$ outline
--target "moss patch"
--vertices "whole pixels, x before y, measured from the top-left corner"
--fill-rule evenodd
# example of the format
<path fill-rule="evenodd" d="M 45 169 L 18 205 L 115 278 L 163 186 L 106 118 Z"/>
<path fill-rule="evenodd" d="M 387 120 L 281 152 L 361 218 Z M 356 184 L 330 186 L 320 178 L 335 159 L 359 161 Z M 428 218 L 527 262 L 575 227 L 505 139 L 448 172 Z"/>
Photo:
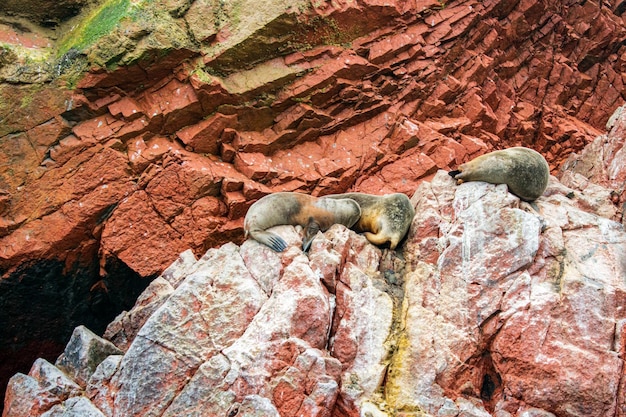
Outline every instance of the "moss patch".
<path fill-rule="evenodd" d="M 65 34 L 60 44 L 59 51 L 59 55 L 62 55 L 71 49 L 82 51 L 93 44 L 99 39 L 113 30 L 124 17 L 128 16 L 131 4 L 129 0 L 111 0 L 105 2 L 86 17 L 81 19 L 80 24 Z"/>

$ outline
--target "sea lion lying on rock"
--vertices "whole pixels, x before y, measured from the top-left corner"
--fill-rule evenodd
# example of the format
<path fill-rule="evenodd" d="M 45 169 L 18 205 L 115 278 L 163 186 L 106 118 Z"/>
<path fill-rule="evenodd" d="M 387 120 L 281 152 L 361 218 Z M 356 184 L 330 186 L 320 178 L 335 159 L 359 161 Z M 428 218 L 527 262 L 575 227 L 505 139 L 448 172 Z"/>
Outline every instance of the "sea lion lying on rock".
<path fill-rule="evenodd" d="M 507 149 L 495 151 L 480 156 L 459 166 L 457 170 L 450 171 L 449 175 L 456 179 L 458 184 L 469 181 L 482 181 L 494 184 L 506 184 L 511 193 L 526 201 L 533 201 L 543 194 L 549 181 L 550 169 L 548 163 L 541 154 L 531 149 L 523 147 L 513 147 Z"/>
<path fill-rule="evenodd" d="M 306 194 L 291 192 L 279 192 L 264 196 L 253 204 L 249 209 L 244 220 L 244 230 L 245 234 L 279 252 L 285 251 L 287 244 L 280 236 L 265 230 L 278 225 L 300 225 L 304 227 L 305 233 L 303 240 L 303 250 L 307 251 L 313 239 L 319 230 L 324 231 L 334 224 L 341 224 L 347 227 L 353 226 L 359 219 L 362 211 L 356 201 L 347 198 L 335 199 L 318 198 Z"/>
<path fill-rule="evenodd" d="M 415 214 L 415 210 L 408 197 L 404 194 L 400 193 L 395 193 L 380 196 L 376 195 L 355 192 L 349 193 L 329 195 L 320 198 L 337 199 L 350 199 L 356 201 L 361 209 L 361 215 L 358 221 L 353 228 L 356 231 L 364 234 L 368 241 L 376 245 L 381 245 L 387 242 L 390 242 L 390 249 L 395 249 L 400 241 L 402 240 L 408 231 Z"/>

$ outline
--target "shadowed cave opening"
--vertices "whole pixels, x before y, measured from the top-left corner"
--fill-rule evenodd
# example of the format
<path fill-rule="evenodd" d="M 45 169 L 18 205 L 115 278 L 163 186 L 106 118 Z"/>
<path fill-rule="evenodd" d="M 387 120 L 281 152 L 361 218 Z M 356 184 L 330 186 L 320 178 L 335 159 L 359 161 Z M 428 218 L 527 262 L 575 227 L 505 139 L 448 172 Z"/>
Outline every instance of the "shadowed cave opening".
<path fill-rule="evenodd" d="M 138 297 L 154 277 L 143 278 L 119 260 L 107 261 L 106 269 L 108 273 L 104 278 L 99 277 L 98 260 L 94 259 L 90 266 L 76 267 L 70 271 L 64 271 L 65 263 L 57 260 L 41 260 L 22 266 L 0 281 L 0 414 L 3 410 L 5 393 L 9 378 L 19 372 L 27 374 L 36 358 L 43 358 L 53 363 L 62 352 L 76 326 L 83 325 L 101 336 L 107 326 L 119 313 L 132 307 Z"/>
<path fill-rule="evenodd" d="M 486 409 L 492 414 L 495 410 L 496 404 L 501 397 L 503 389 L 502 384 L 502 379 L 495 366 L 490 352 L 488 351 L 483 354 L 482 361 L 482 373 L 483 371 L 482 383 L 480 389 L 480 397 L 484 404 Z"/>

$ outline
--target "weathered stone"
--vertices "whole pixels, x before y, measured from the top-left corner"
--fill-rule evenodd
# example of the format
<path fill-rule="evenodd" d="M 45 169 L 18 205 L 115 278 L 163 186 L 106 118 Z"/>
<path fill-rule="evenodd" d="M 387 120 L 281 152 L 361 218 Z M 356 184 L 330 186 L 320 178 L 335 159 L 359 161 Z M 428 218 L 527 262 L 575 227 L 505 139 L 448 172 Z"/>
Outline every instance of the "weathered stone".
<path fill-rule="evenodd" d="M 43 359 L 37 359 L 33 365 L 28 375 L 17 374 L 10 379 L 7 389 L 4 407 L 3 417 L 22 416 L 35 416 L 40 415 L 69 397 L 79 395 L 81 387 L 70 379 L 57 368 Z"/>
<path fill-rule="evenodd" d="M 623 215 L 623 207 L 626 200 L 626 190 L 624 186 L 626 179 L 626 150 L 624 138 L 624 132 L 626 128 L 625 117 L 623 113 L 624 107 L 618 107 L 607 123 L 608 134 L 597 137 L 590 145 L 588 145 L 580 155 L 572 154 L 562 167 L 561 181 L 565 185 L 578 190 L 584 195 L 593 194 L 592 190 L 597 184 L 604 186 L 607 190 L 596 198 L 596 202 L 590 204 L 598 214 L 624 223 L 626 219 Z M 584 177 L 588 180 L 580 180 Z"/>
<path fill-rule="evenodd" d="M 23 2 L 12 0 L 7 0 L 0 8 L 0 12 L 26 17 L 30 21 L 43 25 L 47 25 L 56 24 L 76 15 L 83 7 L 87 7 L 94 2 L 90 0 L 68 0 L 53 4 L 50 4 L 44 1 L 34 0 L 30 0 Z"/>
<path fill-rule="evenodd" d="M 457 186 L 445 172 L 439 171 L 430 183 L 423 183 L 415 194 L 416 215 L 403 250 L 404 260 L 382 251 L 343 226 L 336 225 L 314 239 L 307 258 L 300 249 L 302 235 L 291 225 L 272 229 L 289 243 L 286 252 L 278 253 L 253 240 L 208 251 L 198 262 L 188 251 L 150 287 L 132 311 L 138 316 L 132 327 L 141 326 L 142 315 L 153 311 L 123 356 L 113 355 L 101 362 L 88 381 L 87 394 L 94 404 L 107 415 L 251 415 L 358 416 L 369 412 L 372 416 L 409 415 L 417 410 L 428 414 L 486 416 L 614 415 L 620 404 L 624 316 L 621 306 L 626 298 L 623 261 L 626 234 L 620 224 L 580 209 L 578 202 L 565 196 L 573 191 L 552 180 L 547 192 L 531 206 L 509 193 L 505 185 L 470 182 Z M 62 399 L 54 400 L 50 413 L 60 410 Z"/>
<path fill-rule="evenodd" d="M 18 372 L 9 380 L 5 395 L 3 416 L 9 417 L 14 416 L 21 416 L 40 415 L 52 406 L 60 401 L 56 396 L 43 395 L 37 381 L 33 378 Z"/>
<path fill-rule="evenodd" d="M 198 122 L 202 116 L 202 109 L 196 93 L 192 86 L 174 79 L 165 85 L 150 92 L 145 94 L 139 99 L 139 103 L 145 110 L 146 115 L 150 118 L 150 125 L 160 127 L 164 133 L 173 133 L 185 126 Z"/>
<path fill-rule="evenodd" d="M 80 396 L 76 397 L 73 397 L 65 401 L 61 404 L 56 405 L 51 409 L 40 416 L 44 417 L 105 417 L 105 415 L 92 404 L 87 398 Z"/>
<path fill-rule="evenodd" d="M 544 0 L 445 3 L 434 1 L 293 2 L 237 0 L 233 2 L 170 0 L 163 2 L 104 2 L 51 32 L 14 16 L 0 15 L 0 151 L 0 272 L 6 275 L 25 270 L 33 262 L 63 262 L 69 276 L 79 267 L 91 270 L 93 282 L 114 282 L 112 265 L 125 265 L 135 274 L 155 278 L 182 252 L 190 248 L 197 256 L 228 242 L 243 242 L 243 216 L 252 201 L 274 191 L 296 191 L 319 195 L 350 190 L 376 193 L 403 192 L 410 196 L 422 182 L 432 180 L 437 169 L 450 169 L 482 153 L 514 145 L 532 146 L 546 156 L 554 173 L 566 170 L 546 191 L 546 197 L 567 196 L 548 210 L 571 217 L 539 235 L 549 251 L 558 251 L 563 230 L 609 227 L 592 219 L 597 215 L 624 222 L 624 116 L 617 113 L 610 123 L 612 131 L 564 165 L 565 160 L 603 133 L 608 116 L 623 102 L 625 68 L 623 6 L 588 2 L 554 5 Z M 479 414 L 481 409 L 510 413 L 535 413 L 539 406 L 492 401 L 486 408 L 474 401 L 481 377 L 498 380 L 487 357 L 478 361 L 482 371 L 473 374 L 471 402 L 445 396 L 441 410 Z M 426 216 L 416 230 L 411 261 L 435 265 L 443 246 L 462 254 L 457 242 L 442 242 L 438 216 Z M 142 309 L 121 318 L 109 333 L 127 347 L 150 312 L 173 290 L 159 278 Z M 348 300 L 339 273 L 345 255 L 334 254 L 326 242 L 328 264 L 318 268 L 328 289 Z M 496 229 L 520 219 L 515 203 L 494 220 Z M 265 295 L 271 295 L 275 277 L 255 268 Z M 267 396 L 252 394 L 247 404 L 265 404 Z M 99 283 L 91 293 L 93 300 L 105 293 Z M 293 231 L 289 245 L 297 247 L 301 238 Z M 382 412 L 391 411 L 378 400 L 371 403 Z M 507 269 L 518 267 L 511 259 L 502 262 Z M 296 255 L 286 256 L 284 268 Z"/>
<path fill-rule="evenodd" d="M 128 149 L 128 159 L 134 171 L 138 173 L 146 171 L 151 164 L 157 163 L 169 153 L 174 153 L 181 152 L 183 148 L 178 143 L 161 136 L 156 136 L 146 140 L 142 137 L 134 138 L 127 143 Z"/>
<path fill-rule="evenodd" d="M 149 203 L 149 197 L 145 192 L 141 191 L 133 194 L 122 202 L 115 210 L 101 233 L 105 243 L 102 247 L 103 256 L 115 256 L 143 276 L 158 275 L 176 256 L 167 256 L 155 265 L 153 258 L 147 255 L 154 249 L 165 250 L 170 253 L 178 253 L 183 251 L 186 247 L 181 240 L 181 234 L 170 227 Z M 140 247 L 136 246 L 138 242 L 142 243 Z"/>
<path fill-rule="evenodd" d="M 53 86 L 44 89 L 37 85 L 19 85 L 8 83 L 2 83 L 0 86 L 0 94 L 3 98 L 0 108 L 0 114 L 3 120 L 3 124 L 0 128 L 0 137 L 4 137 L 8 134 L 27 131 L 47 122 L 63 112 L 65 108 L 64 105 L 71 95 L 70 91 Z M 21 104 L 16 106 L 17 103 Z"/>
<path fill-rule="evenodd" d="M 419 182 L 433 174 L 435 168 L 446 169 L 467 159 L 476 150 L 462 148 L 472 141 L 485 140 L 486 148 L 503 147 L 505 135 L 526 142 L 541 138 L 536 144 L 557 166 L 571 149 L 579 149 L 598 133 L 592 127 L 570 115 L 586 114 L 597 129 L 599 115 L 612 111 L 610 100 L 589 100 L 593 96 L 614 97 L 620 86 L 617 67 L 620 61 L 596 52 L 598 45 L 618 44 L 623 32 L 612 13 L 587 5 L 569 5 L 566 17 L 557 19 L 543 3 L 502 6 L 501 2 L 454 5 L 427 17 L 418 17 L 435 3 L 374 5 L 361 9 L 326 7 L 299 10 L 311 25 L 301 25 L 291 41 L 312 44 L 305 31 L 330 27 L 321 38 L 334 39 L 341 33 L 332 33 L 333 22 L 345 30 L 366 18 L 372 33 L 352 32 L 356 51 L 328 45 L 292 54 L 285 60 L 268 55 L 262 60 L 246 38 L 257 29 L 275 44 L 291 42 L 277 36 L 279 21 L 293 28 L 295 9 L 268 6 L 227 26 L 224 19 L 235 15 L 236 6 L 221 8 L 210 2 L 198 2 L 187 8 L 177 3 L 162 6 L 167 10 L 162 22 L 148 20 L 155 12 L 149 6 L 142 17 L 148 19 L 125 28 L 130 42 L 115 46 L 141 49 L 173 46 L 180 27 L 177 16 L 185 20 L 201 44 L 219 39 L 216 45 L 204 47 L 205 63 L 176 63 L 174 56 L 162 59 L 162 73 L 149 71 L 158 59 L 139 68 L 121 68 L 118 73 L 92 75 L 101 79 L 94 84 L 84 83 L 84 95 L 75 94 L 66 102 L 54 102 L 59 111 L 76 123 L 73 136 L 55 137 L 68 128 L 63 126 L 40 144 L 37 153 L 12 152 L 31 173 L 48 151 L 57 165 L 85 152 L 96 142 L 121 141 L 116 146 L 127 151 L 135 175 L 143 174 L 153 163 L 161 167 L 164 156 L 181 148 L 163 138 L 176 132 L 192 150 L 220 155 L 248 178 L 268 186 L 270 191 L 301 189 L 321 194 L 363 185 L 362 191 L 410 193 Z M 529 59 L 537 41 L 557 45 L 563 30 L 558 19 L 564 19 L 577 35 L 571 41 L 578 46 L 546 52 L 535 60 Z M 4 231 L 13 230 L 32 217 L 27 207 L 18 203 L 23 191 L 10 190 L 5 206 L 15 208 L 3 225 Z M 43 124 L 55 117 L 54 111 L 46 119 L 27 126 L 29 140 L 38 140 Z M 187 242 L 200 254 L 205 241 L 225 242 L 197 234 Z M 442 50 L 436 41 L 457 42 L 460 33 L 467 33 L 467 45 Z M 418 20 L 404 22 L 402 31 L 395 30 L 395 20 L 412 9 Z M 270 95 L 279 85 L 285 87 L 270 107 L 258 96 L 263 92 Z M 602 82 L 599 69 L 586 73 L 588 63 L 601 66 L 613 84 Z M 229 68 L 228 74 L 211 75 L 210 61 Z M 9 176 L 13 188 L 32 177 L 25 172 L 23 176 Z M 215 28 L 200 28 L 196 13 L 215 23 Z M 268 75 L 287 67 L 297 79 Z M 578 32 L 585 27 L 598 38 L 585 42 Z M 251 158 L 251 151 L 271 154 L 271 162 Z M 211 229 L 220 228 L 227 220 L 234 220 L 232 212 L 219 221 L 211 221 Z M 164 263 L 141 267 L 142 274 L 156 272 Z M 550 82 L 540 94 L 534 81 L 545 78 Z M 405 151 L 418 146 L 423 153 L 413 165 L 415 155 Z M 298 161 L 294 154 L 314 158 L 314 165 Z M 483 17 L 493 14 L 502 18 L 490 26 Z M 162 199 L 154 205 L 157 213 L 169 211 L 159 206 L 171 203 Z M 593 11 L 602 16 L 591 24 L 584 21 Z M 444 62 L 455 62 L 443 77 L 440 72 Z M 234 58 L 242 63 L 241 71 L 231 71 Z M 146 74 L 162 74 L 144 86 Z M 37 247 L 49 237 L 36 234 Z M 236 46 L 246 46 L 249 62 Z M 159 37 L 161 32 L 172 36 L 170 43 Z M 230 129 L 229 138 L 220 138 L 224 128 Z M 38 191 L 27 184 L 24 195 Z M 46 89 L 35 100 L 50 94 L 59 95 Z M 323 147 L 319 148 L 308 144 L 316 139 Z M 117 250 L 105 252 L 107 257 L 116 256 Z M 141 25 L 150 22 L 150 29 L 144 32 Z M 97 86 L 104 88 L 96 94 L 91 88 Z M 544 19 L 535 10 L 546 10 Z M 120 83 L 124 76 L 132 76 L 126 83 Z M 133 80 L 140 72 L 144 81 Z M 127 50 L 124 60 L 135 54 Z M 106 90 L 117 82 L 122 86 Z M 152 228 L 151 215 L 145 219 Z M 190 46 L 181 40 L 178 47 Z M 586 70 L 575 69 L 577 62 Z M 544 70 L 546 60 L 553 64 Z"/>
<path fill-rule="evenodd" d="M 191 250 L 187 250 L 179 255 L 178 259 L 171 264 L 160 276 L 154 279 L 138 299 L 132 309 L 128 312 L 124 311 L 119 315 L 108 325 L 103 336 L 112 342 L 119 348 L 123 350 L 127 350 L 137 333 L 149 318 L 167 299 L 172 294 L 183 278 L 191 273 L 196 266 L 196 259 Z"/>
<path fill-rule="evenodd" d="M 230 115 L 226 116 L 221 114 L 217 114 L 197 124 L 184 128 L 177 132 L 177 137 L 181 139 L 184 144 L 190 146 L 196 153 L 205 153 L 218 154 L 221 134 L 226 128 L 235 126 L 237 123 L 237 115 Z"/>
<path fill-rule="evenodd" d="M 110 416 L 113 414 L 113 404 L 112 399 L 115 394 L 110 391 L 111 385 L 110 383 L 113 376 L 119 369 L 120 364 L 123 357 L 122 355 L 110 355 L 105 360 L 100 363 L 90 378 L 87 386 L 85 390 L 85 394 L 99 410 L 101 410 L 105 415 Z"/>
<path fill-rule="evenodd" d="M 99 337 L 83 326 L 79 326 L 75 330 L 63 353 L 57 360 L 55 365 L 73 378 L 79 384 L 84 388 L 87 382 L 98 366 L 107 356 L 123 353 L 110 342 Z"/>
<path fill-rule="evenodd" d="M 462 408 L 461 397 L 474 398 L 478 414 L 500 409 L 514 415 L 527 415 L 533 408 L 556 415 L 612 415 L 621 402 L 616 395 L 621 377 L 621 360 L 615 350 L 615 323 L 623 320 L 621 305 L 626 288 L 611 270 L 623 274 L 624 241 L 626 236 L 621 225 L 582 211 L 559 192 L 537 199 L 538 211 L 524 206 L 501 185 L 466 183 L 453 190 L 454 184 L 444 172 L 439 172 L 431 184 L 424 184 L 415 194 L 416 215 L 406 247 L 410 269 L 406 276 L 402 331 L 387 381 L 387 402 L 399 410 L 417 407 L 430 413 L 444 412 L 452 399 L 457 414 Z M 593 248 L 584 249 L 583 241 L 595 241 Z M 583 356 L 585 365 L 574 359 Z"/>
<path fill-rule="evenodd" d="M 111 384 L 115 391 L 114 415 L 161 414 L 191 377 L 193 372 L 199 365 L 227 347 L 241 335 L 264 301 L 266 297 L 256 282 L 248 273 L 235 245 L 227 245 L 218 250 L 210 250 L 199 262 L 198 269 L 184 280 L 167 300 L 147 321 L 131 344 L 120 365 L 120 370 L 112 377 Z M 187 304 L 190 299 L 197 300 L 191 305 Z M 168 380 L 162 380 L 166 374 Z"/>
<path fill-rule="evenodd" d="M 352 238 L 347 241 L 359 255 L 353 259 L 348 259 L 339 272 L 339 281 L 336 285 L 336 305 L 333 327 L 334 336 L 330 348 L 331 354 L 342 362 L 341 389 L 336 408 L 346 415 L 359 416 L 362 402 L 373 397 L 376 391 L 382 386 L 386 371 L 389 347 L 387 343 L 392 331 L 393 301 L 390 295 L 385 292 L 387 288 L 382 275 L 378 270 L 380 259 L 380 252 L 361 237 L 357 240 Z M 335 244 L 333 250 L 342 252 L 341 246 Z M 330 231 L 330 241 L 334 240 L 333 231 Z M 315 255 L 313 247 L 311 256 Z M 316 257 L 319 262 L 324 260 Z"/>
<path fill-rule="evenodd" d="M 215 9 L 215 3 L 211 0 L 197 0 L 192 3 L 184 17 L 194 38 L 201 42 L 205 42 L 209 41 L 217 35 L 217 28 L 220 23 L 219 19 L 221 18 Z"/>
<path fill-rule="evenodd" d="M 115 346 L 123 350 L 127 349 L 139 330 L 154 311 L 173 293 L 174 289 L 165 279 L 157 276 L 150 284 L 137 301 L 134 307 L 128 312 L 125 311 L 118 315 L 115 320 L 108 325 L 103 337 L 113 342 Z"/>

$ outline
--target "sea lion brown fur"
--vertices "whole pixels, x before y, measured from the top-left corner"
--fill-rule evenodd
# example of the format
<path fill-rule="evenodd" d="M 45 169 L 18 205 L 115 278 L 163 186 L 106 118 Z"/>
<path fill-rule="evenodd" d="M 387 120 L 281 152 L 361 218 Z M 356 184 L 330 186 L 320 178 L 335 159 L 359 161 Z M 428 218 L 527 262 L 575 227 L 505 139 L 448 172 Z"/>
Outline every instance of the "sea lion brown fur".
<path fill-rule="evenodd" d="M 400 193 L 395 193 L 380 196 L 376 195 L 354 192 L 341 194 L 329 195 L 321 198 L 342 199 L 347 198 L 356 201 L 359 205 L 361 209 L 361 216 L 358 222 L 354 225 L 353 229 L 358 232 L 364 234 L 368 241 L 379 246 L 389 241 L 391 250 L 396 248 L 398 244 L 404 237 L 408 231 L 415 214 L 415 210 L 408 197 L 404 194 Z"/>
<path fill-rule="evenodd" d="M 542 155 L 534 150 L 523 147 L 513 147 L 502 150 L 494 151 L 480 156 L 459 166 L 457 170 L 450 171 L 449 175 L 456 179 L 458 184 L 469 181 L 482 181 L 494 184 L 506 184 L 511 193 L 526 201 L 533 201 L 543 194 L 549 181 L 550 169 L 548 163 Z"/>
<path fill-rule="evenodd" d="M 302 225 L 306 231 L 303 241 L 303 251 L 307 250 L 318 231 L 324 231 L 334 224 L 342 224 L 349 228 L 359 220 L 361 213 L 360 207 L 354 200 L 346 199 L 340 199 L 334 200 L 317 198 L 306 194 L 291 192 L 279 192 L 264 196 L 253 204 L 249 209 L 244 220 L 244 230 L 245 234 L 279 252 L 285 251 L 287 244 L 282 238 L 266 229 L 279 225 Z"/>

